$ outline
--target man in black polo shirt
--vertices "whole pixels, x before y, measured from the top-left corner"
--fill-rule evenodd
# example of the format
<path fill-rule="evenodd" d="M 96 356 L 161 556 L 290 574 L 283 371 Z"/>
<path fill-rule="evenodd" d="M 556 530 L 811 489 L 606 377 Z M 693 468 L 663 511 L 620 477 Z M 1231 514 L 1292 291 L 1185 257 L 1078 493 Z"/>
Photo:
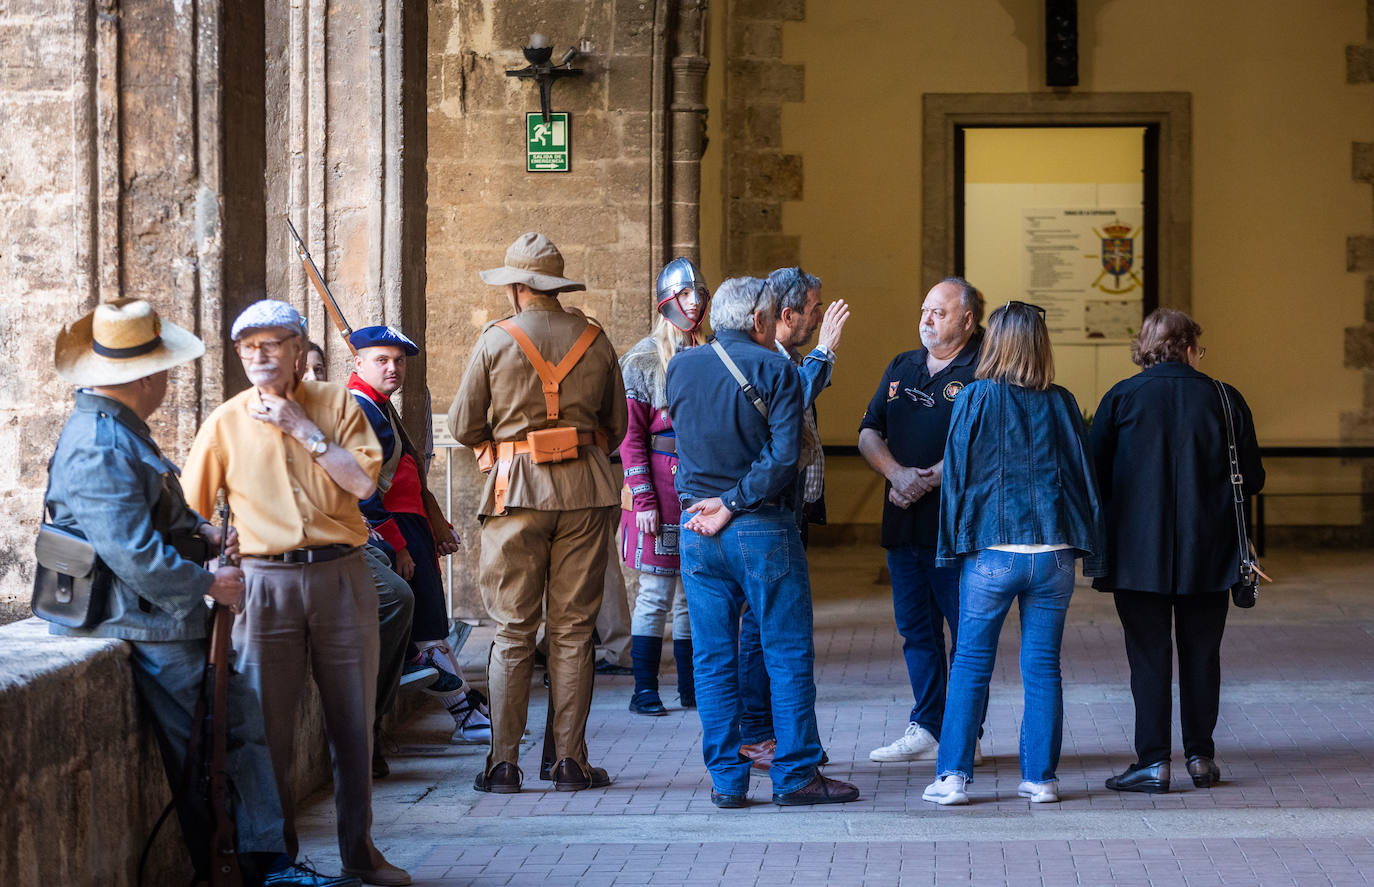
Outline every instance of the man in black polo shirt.
<path fill-rule="evenodd" d="M 924 298 L 918 332 L 924 347 L 899 354 L 888 366 L 860 425 L 859 449 L 871 467 L 886 478 L 882 536 L 893 587 L 894 613 L 915 701 L 903 736 L 869 753 L 872 761 L 892 762 L 936 759 L 949 670 L 941 618 L 949 624 L 952 646 L 956 644 L 959 613 L 959 570 L 935 566 L 942 461 L 954 401 L 963 387 L 973 381 L 982 337 L 983 300 L 980 292 L 963 279 L 951 277 L 935 285 Z"/>

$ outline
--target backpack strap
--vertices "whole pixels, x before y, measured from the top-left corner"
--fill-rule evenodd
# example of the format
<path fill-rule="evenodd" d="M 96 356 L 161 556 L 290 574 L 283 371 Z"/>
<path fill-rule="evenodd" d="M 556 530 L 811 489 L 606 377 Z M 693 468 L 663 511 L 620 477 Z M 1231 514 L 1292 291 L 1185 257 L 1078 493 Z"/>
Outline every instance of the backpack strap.
<path fill-rule="evenodd" d="M 765 421 L 768 419 L 768 410 L 758 391 L 748 380 L 735 362 L 730 357 L 725 349 L 717 339 L 713 338 L 710 342 L 711 346 L 746 396 Z"/>
<path fill-rule="evenodd" d="M 508 318 L 495 324 L 510 335 L 520 347 L 541 380 L 546 406 L 546 418 L 550 421 L 557 421 L 560 415 L 559 390 L 561 382 L 577 364 L 601 332 L 601 328 L 590 322 L 568 352 L 556 366 L 546 361 L 527 334 L 514 322 L 514 318 Z"/>

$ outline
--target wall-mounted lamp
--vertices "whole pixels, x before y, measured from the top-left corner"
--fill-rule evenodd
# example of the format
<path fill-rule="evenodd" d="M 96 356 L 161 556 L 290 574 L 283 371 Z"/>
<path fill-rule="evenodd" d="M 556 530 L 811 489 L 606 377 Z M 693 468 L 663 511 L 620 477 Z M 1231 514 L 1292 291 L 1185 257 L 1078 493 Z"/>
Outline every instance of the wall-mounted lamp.
<path fill-rule="evenodd" d="M 577 48 L 571 47 L 565 52 L 557 65 L 551 64 L 552 49 L 543 34 L 535 33 L 530 36 L 530 45 L 522 49 L 525 59 L 530 63 L 527 67 L 516 70 L 506 70 L 506 76 L 530 79 L 534 79 L 539 88 L 542 117 L 543 122 L 549 122 L 551 111 L 551 90 L 553 84 L 558 78 L 583 75 L 585 71 L 571 67 L 572 62 L 579 53 Z M 587 45 L 584 40 L 584 53 Z"/>

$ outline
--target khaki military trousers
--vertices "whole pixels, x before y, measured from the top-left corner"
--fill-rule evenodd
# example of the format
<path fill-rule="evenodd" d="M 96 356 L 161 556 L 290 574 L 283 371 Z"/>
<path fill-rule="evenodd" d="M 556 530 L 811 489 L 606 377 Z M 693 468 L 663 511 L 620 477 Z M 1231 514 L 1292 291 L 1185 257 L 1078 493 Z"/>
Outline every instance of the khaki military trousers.
<path fill-rule="evenodd" d="M 535 642 L 541 619 L 547 617 L 548 665 L 554 714 L 553 731 L 557 760 L 570 757 L 584 766 L 588 765 L 585 734 L 594 678 L 592 630 L 601 603 L 609 539 L 613 533 L 617 508 L 612 506 L 559 512 L 512 508 L 504 515 L 487 517 L 482 524 L 480 574 L 484 606 L 498 627 L 489 655 L 488 670 L 493 744 L 487 760 L 487 770 L 502 762 L 517 763 L 520 743 L 526 727 Z"/>

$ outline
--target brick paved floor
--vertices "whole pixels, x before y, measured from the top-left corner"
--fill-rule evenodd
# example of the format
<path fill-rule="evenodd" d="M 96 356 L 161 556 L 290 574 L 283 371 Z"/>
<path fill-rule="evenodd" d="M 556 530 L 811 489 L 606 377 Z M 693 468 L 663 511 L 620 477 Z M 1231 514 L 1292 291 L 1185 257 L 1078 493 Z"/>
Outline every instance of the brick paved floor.
<path fill-rule="evenodd" d="M 390 860 L 411 869 L 417 884 L 1104 884 L 1271 885 L 1363 884 L 1374 876 L 1374 622 L 1370 605 L 1372 552 L 1274 553 L 1265 563 L 1282 582 L 1265 590 L 1256 610 L 1232 611 L 1223 648 L 1223 700 L 1216 740 L 1224 783 L 1209 790 L 1194 789 L 1185 775 L 1175 728 L 1175 785 L 1168 795 L 1119 794 L 1103 788 L 1103 780 L 1131 761 L 1132 712 L 1120 629 L 1109 597 L 1080 585 L 1071 608 L 1064 644 L 1065 723 L 1060 805 L 1032 805 L 1015 795 L 1019 778 L 1016 739 L 1021 707 L 1016 619 L 1008 619 L 994 675 L 984 752 L 967 807 L 942 808 L 920 801 L 920 790 L 934 777 L 934 763 L 875 764 L 866 753 L 902 733 L 911 696 L 891 616 L 889 588 L 876 584 L 881 550 L 857 547 L 814 551 L 819 728 L 832 762 L 825 772 L 859 785 L 861 801 L 821 808 L 780 808 L 770 803 L 769 781 L 754 778 L 749 808 L 732 811 L 714 809 L 700 755 L 700 725 L 693 711 L 646 719 L 626 711 L 632 678 L 598 678 L 588 733 L 592 759 L 616 779 L 609 790 L 554 794 L 538 778 L 538 746 L 531 740 L 521 755 L 525 792 L 492 796 L 471 790 L 486 750 L 446 744 L 452 721 L 438 709 L 406 725 L 392 759 L 393 775 L 375 786 L 374 836 Z M 330 797 L 321 792 L 301 814 L 303 848 L 324 870 L 337 869 Z M 479 676 L 490 631 L 479 628 L 464 651 L 465 666 Z M 531 738 L 541 735 L 545 696 L 537 685 L 531 704 Z M 664 701 L 675 708 L 670 655 L 664 669 Z"/>

